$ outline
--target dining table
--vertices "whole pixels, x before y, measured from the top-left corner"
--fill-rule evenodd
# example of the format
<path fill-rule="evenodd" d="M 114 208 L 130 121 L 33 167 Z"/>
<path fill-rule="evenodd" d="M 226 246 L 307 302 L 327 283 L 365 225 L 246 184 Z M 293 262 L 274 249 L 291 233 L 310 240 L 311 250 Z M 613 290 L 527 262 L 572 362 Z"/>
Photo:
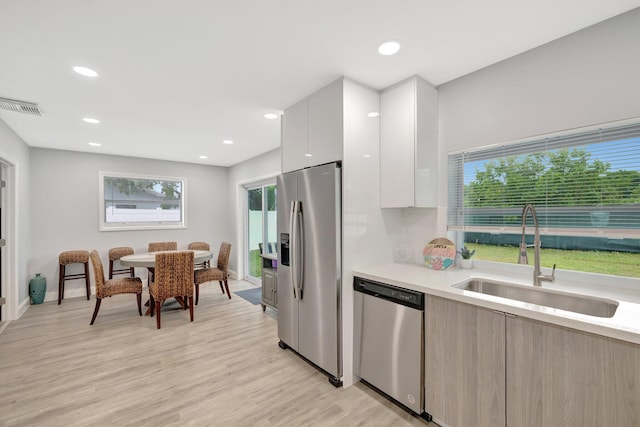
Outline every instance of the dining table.
<path fill-rule="evenodd" d="M 119 261 L 122 266 L 131 267 L 147 268 L 151 279 L 154 275 L 156 255 L 164 252 L 177 252 L 181 250 L 173 251 L 163 251 L 138 253 L 121 257 Z M 184 250 L 194 253 L 194 265 L 209 260 L 213 258 L 213 252 L 204 250 Z M 184 309 L 186 306 L 186 302 L 181 299 L 183 298 L 176 298 L 176 299 Z M 148 309 L 144 315 L 149 315 L 150 310 Z M 144 305 L 148 305 L 148 300 Z"/>
<path fill-rule="evenodd" d="M 152 252 L 138 253 L 121 257 L 119 261 L 124 267 L 138 267 L 150 269 L 155 269 L 155 257 L 158 253 L 167 252 L 178 252 L 176 251 L 159 251 L 157 252 Z M 200 263 L 213 258 L 213 252 L 204 250 L 186 250 L 194 253 L 194 264 Z"/>

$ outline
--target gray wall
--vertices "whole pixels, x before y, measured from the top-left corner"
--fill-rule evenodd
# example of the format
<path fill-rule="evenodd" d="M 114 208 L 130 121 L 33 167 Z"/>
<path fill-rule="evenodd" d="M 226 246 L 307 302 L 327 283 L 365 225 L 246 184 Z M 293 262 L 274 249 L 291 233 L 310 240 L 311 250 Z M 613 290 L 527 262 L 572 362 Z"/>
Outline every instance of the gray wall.
<path fill-rule="evenodd" d="M 440 100 L 441 146 L 446 151 L 511 141 L 542 134 L 640 116 L 640 8 L 621 15 L 438 87 Z"/>
<path fill-rule="evenodd" d="M 27 303 L 29 274 L 28 269 L 28 262 L 30 251 L 30 225 L 29 221 L 30 211 L 29 183 L 30 177 L 30 154 L 29 147 L 0 119 L 0 160 L 10 165 L 10 186 L 15 186 L 15 193 L 9 195 L 8 205 L 4 207 L 5 211 L 11 211 L 15 208 L 17 212 L 17 216 L 8 220 L 15 222 L 6 225 L 11 229 L 6 231 L 5 235 L 8 240 L 6 251 L 11 254 L 13 270 L 18 273 L 8 279 L 8 283 L 2 283 L 5 291 L 4 296 L 13 300 L 13 306 L 22 303 L 21 312 L 27 309 Z M 18 318 L 20 313 L 9 313 L 5 310 L 3 320 Z M 7 206 L 15 203 L 16 206 Z"/>
<path fill-rule="evenodd" d="M 36 148 L 31 148 L 31 209 L 32 240 L 29 267 L 29 274 L 41 273 L 47 278 L 47 300 L 57 299 L 58 254 L 62 251 L 73 249 L 98 250 L 102 256 L 103 263 L 107 265 L 107 250 L 116 246 L 132 246 L 136 252 L 146 251 L 148 243 L 154 241 L 178 241 L 178 248 L 186 248 L 190 241 L 208 241 L 216 253 L 222 241 L 232 241 L 234 236 L 229 222 L 230 212 L 227 201 L 228 195 L 228 169 L 220 167 L 115 156 Z M 186 177 L 187 229 L 169 230 L 120 231 L 99 231 L 98 191 L 98 175 L 100 171 L 182 177 Z M 84 295 L 83 280 L 69 281 L 65 289 L 65 297 Z M 136 274 L 143 276 L 147 273 L 141 268 Z"/>

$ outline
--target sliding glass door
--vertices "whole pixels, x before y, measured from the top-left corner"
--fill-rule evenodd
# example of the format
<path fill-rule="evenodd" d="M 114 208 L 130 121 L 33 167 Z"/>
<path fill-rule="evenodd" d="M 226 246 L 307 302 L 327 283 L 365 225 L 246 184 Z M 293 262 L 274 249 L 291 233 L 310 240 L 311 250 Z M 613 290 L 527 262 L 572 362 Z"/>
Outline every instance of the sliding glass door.
<path fill-rule="evenodd" d="M 276 252 L 277 230 L 276 205 L 276 186 L 273 180 L 246 187 L 247 201 L 248 211 L 247 209 L 246 234 L 247 237 L 245 257 L 247 269 L 246 279 L 257 284 L 261 279 L 263 261 L 260 255 L 263 253 L 269 253 Z"/>

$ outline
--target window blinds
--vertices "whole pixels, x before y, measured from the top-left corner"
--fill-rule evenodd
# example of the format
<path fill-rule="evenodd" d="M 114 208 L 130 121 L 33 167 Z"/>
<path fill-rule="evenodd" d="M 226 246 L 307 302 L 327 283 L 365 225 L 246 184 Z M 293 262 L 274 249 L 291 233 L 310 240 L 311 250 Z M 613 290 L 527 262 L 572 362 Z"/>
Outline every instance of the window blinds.
<path fill-rule="evenodd" d="M 560 235 L 601 235 L 609 237 L 623 237 L 640 236 L 640 123 L 630 125 L 599 129 L 586 132 L 537 139 L 524 142 L 450 154 L 448 159 L 449 197 L 448 225 L 450 230 L 520 233 L 522 207 L 529 202 L 535 205 L 540 226 L 545 232 Z"/>

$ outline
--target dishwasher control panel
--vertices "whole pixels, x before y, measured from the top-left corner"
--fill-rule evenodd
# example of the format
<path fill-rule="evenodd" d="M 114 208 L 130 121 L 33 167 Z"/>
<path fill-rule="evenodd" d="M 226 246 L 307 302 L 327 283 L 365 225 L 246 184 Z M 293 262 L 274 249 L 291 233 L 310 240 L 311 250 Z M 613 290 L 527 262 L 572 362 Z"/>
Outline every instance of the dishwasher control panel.
<path fill-rule="evenodd" d="M 391 285 L 363 279 L 356 277 L 354 280 L 354 290 L 396 303 L 420 310 L 424 310 L 424 294 L 420 292 L 402 288 Z"/>

